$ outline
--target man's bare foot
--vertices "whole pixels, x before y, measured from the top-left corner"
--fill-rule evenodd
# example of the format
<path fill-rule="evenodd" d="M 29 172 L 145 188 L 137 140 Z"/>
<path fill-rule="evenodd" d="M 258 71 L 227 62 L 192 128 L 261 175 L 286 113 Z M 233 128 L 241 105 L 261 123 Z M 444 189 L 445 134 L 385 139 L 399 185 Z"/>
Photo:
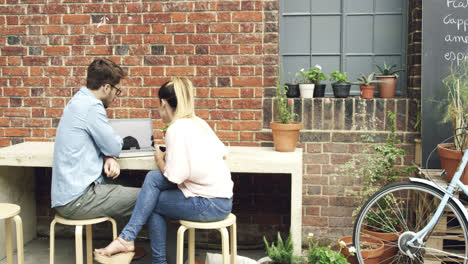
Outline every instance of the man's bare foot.
<path fill-rule="evenodd" d="M 95 249 L 95 253 L 98 254 L 106 256 L 111 256 L 115 254 L 120 253 L 132 252 L 135 250 L 134 243 L 133 241 L 126 241 L 119 237 L 118 238 L 111 242 L 107 247 L 99 249 Z"/>

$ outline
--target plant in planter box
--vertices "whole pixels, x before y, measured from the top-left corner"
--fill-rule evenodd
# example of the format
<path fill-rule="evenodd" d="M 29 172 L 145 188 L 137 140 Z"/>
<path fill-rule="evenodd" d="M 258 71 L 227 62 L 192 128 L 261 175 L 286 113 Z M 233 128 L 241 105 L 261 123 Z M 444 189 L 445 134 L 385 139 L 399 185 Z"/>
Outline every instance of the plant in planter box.
<path fill-rule="evenodd" d="M 321 85 L 320 82 L 326 80 L 326 76 L 321 71 L 322 69 L 320 65 L 316 65 L 312 68 L 309 68 L 308 72 L 303 69 L 295 74 L 297 75 L 295 76 L 301 76 L 303 80 L 303 84 L 300 84 L 301 94 L 303 98 L 310 98 L 314 97 L 315 91 L 315 90 L 319 84 L 320 85 L 319 89 L 323 89 L 323 92 L 325 86 Z"/>
<path fill-rule="evenodd" d="M 301 263 L 301 256 L 295 256 L 293 252 L 293 245 L 292 240 L 290 236 L 284 242 L 279 232 L 277 234 L 277 240 L 276 245 L 273 241 L 270 246 L 265 236 L 264 241 L 266 248 L 266 255 L 270 258 L 272 263 L 290 264 L 291 263 Z"/>
<path fill-rule="evenodd" d="M 395 64 L 388 66 L 385 61 L 383 66 L 376 65 L 380 72 L 376 75 L 377 80 L 382 81 L 382 83 L 379 83 L 379 93 L 381 98 L 394 98 L 398 75 L 396 74 L 404 70 L 396 67 L 398 66 Z"/>
<path fill-rule="evenodd" d="M 370 84 L 379 83 L 383 81 L 373 80 L 375 73 L 376 72 L 373 72 L 367 76 L 361 73 L 361 75 L 358 79 L 358 82 L 351 83 L 356 85 L 360 85 L 361 94 L 361 98 L 369 99 L 374 97 L 374 92 L 375 86 Z"/>
<path fill-rule="evenodd" d="M 451 180 L 455 172 L 462 157 L 463 153 L 468 147 L 468 137 L 466 132 L 468 125 L 468 62 L 465 60 L 459 65 L 451 69 L 451 73 L 443 80 L 444 87 L 446 88 L 447 97 L 442 102 L 442 110 L 445 111 L 443 122 L 452 122 L 452 124 L 454 143 L 449 143 L 439 144 L 437 148 L 441 162 L 442 168 L 446 170 L 446 176 L 447 182 Z M 466 184 L 468 184 L 468 174 L 466 169 L 461 179 Z"/>
<path fill-rule="evenodd" d="M 356 191 L 353 195 L 358 206 L 353 212 L 353 218 L 359 214 L 364 203 L 376 192 L 385 186 L 397 181 L 400 175 L 408 175 L 414 168 L 414 166 L 403 166 L 399 165 L 404 158 L 405 152 L 400 146 L 401 142 L 397 138 L 396 134 L 395 115 L 390 111 L 388 111 L 388 118 L 390 126 L 390 133 L 387 138 L 385 144 L 380 145 L 373 144 L 364 150 L 363 153 L 355 157 L 349 161 L 342 167 L 341 174 L 351 176 L 360 179 L 362 183 L 360 190 Z M 372 238 L 382 240 L 385 244 L 384 251 L 382 255 L 383 263 L 391 263 L 394 255 L 397 251 L 395 243 L 398 239 L 403 227 L 399 225 L 398 219 L 405 216 L 395 215 L 401 212 L 395 212 L 394 207 L 398 201 L 393 197 L 389 196 L 385 203 L 379 204 L 379 208 L 366 216 L 365 223 L 365 227 L 360 230 L 355 230 L 361 237 Z M 381 219 L 394 219 L 394 222 L 386 221 L 381 221 Z M 367 142 L 372 143 L 373 139 L 366 139 Z"/>
<path fill-rule="evenodd" d="M 334 83 L 332 83 L 333 93 L 334 91 L 334 96 L 338 98 L 345 98 L 349 96 L 351 85 L 348 80 L 348 78 L 346 72 L 341 72 L 337 70 L 334 71 L 330 73 L 330 81 L 334 81 Z"/>
<path fill-rule="evenodd" d="M 299 122 L 295 122 L 297 115 L 292 110 L 286 95 L 287 87 L 279 81 L 279 77 L 276 81 L 276 96 L 274 100 L 278 114 L 276 117 L 277 121 L 270 122 L 270 126 L 272 130 L 274 145 L 276 151 L 285 152 L 291 152 L 295 150 L 297 144 L 299 133 L 299 131 L 303 125 Z"/>

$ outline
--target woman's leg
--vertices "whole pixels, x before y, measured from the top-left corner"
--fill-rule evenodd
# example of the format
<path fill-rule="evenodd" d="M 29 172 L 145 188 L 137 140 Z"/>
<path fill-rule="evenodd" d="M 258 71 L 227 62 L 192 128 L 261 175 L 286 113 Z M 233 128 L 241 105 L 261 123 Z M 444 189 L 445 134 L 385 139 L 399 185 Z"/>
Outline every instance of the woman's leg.
<path fill-rule="evenodd" d="M 134 208 L 132 215 L 128 224 L 124 228 L 119 236 L 123 239 L 127 241 L 134 241 L 136 238 L 142 227 L 147 221 L 159 200 L 160 193 L 163 191 L 177 188 L 176 184 L 169 182 L 161 172 L 162 171 L 156 170 L 158 171 L 151 171 L 147 174 L 139 195 Z"/>
<path fill-rule="evenodd" d="M 178 189 L 162 191 L 160 195 L 159 201 L 151 215 L 148 221 L 148 228 L 151 241 L 152 255 L 152 264 L 162 264 L 166 262 L 166 233 L 167 225 L 165 216 L 166 216 L 176 219 L 181 219 L 195 221 L 216 221 L 224 219 L 230 212 L 232 207 L 232 199 L 215 198 L 211 199 L 200 197 L 185 198 L 182 192 Z"/>
<path fill-rule="evenodd" d="M 104 249 L 100 249 L 96 250 L 97 253 L 109 256 L 121 252 L 134 251 L 134 244 L 133 242 L 144 224 L 146 223 L 149 217 L 159 200 L 160 193 L 165 190 L 176 189 L 178 186 L 168 181 L 160 171 L 151 171 L 147 174 L 144 182 L 138 197 L 131 217 L 129 222 L 122 231 L 117 240 L 115 240 Z"/>

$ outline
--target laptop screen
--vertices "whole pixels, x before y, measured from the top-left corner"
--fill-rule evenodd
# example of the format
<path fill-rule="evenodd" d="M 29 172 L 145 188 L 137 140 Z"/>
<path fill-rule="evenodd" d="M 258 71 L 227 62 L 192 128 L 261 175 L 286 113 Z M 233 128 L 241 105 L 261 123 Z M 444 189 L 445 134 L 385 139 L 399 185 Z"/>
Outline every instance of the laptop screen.
<path fill-rule="evenodd" d="M 140 149 L 151 148 L 153 141 L 153 131 L 152 120 L 148 118 L 149 119 L 115 119 L 109 120 L 110 124 L 116 133 L 123 139 L 124 143 L 123 150 L 132 149 Z"/>

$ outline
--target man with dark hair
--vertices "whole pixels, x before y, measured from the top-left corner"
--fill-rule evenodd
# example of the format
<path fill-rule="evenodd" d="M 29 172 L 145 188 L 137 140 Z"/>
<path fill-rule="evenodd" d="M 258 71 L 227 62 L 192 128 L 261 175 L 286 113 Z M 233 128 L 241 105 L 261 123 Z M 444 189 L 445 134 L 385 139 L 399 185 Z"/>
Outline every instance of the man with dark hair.
<path fill-rule="evenodd" d="M 120 87 L 120 81 L 127 76 L 123 69 L 109 59 L 101 58 L 93 61 L 88 67 L 87 86 L 80 89 L 73 97 L 64 109 L 56 134 L 53 160 L 52 183 L 52 207 L 62 216 L 71 219 L 85 219 L 105 216 L 116 217 L 131 215 L 140 189 L 113 184 L 105 184 L 105 177 L 114 180 L 120 175 L 120 166 L 113 157 L 119 156 L 123 143 L 122 139 L 115 133 L 109 123 L 105 110 L 121 92 Z"/>

